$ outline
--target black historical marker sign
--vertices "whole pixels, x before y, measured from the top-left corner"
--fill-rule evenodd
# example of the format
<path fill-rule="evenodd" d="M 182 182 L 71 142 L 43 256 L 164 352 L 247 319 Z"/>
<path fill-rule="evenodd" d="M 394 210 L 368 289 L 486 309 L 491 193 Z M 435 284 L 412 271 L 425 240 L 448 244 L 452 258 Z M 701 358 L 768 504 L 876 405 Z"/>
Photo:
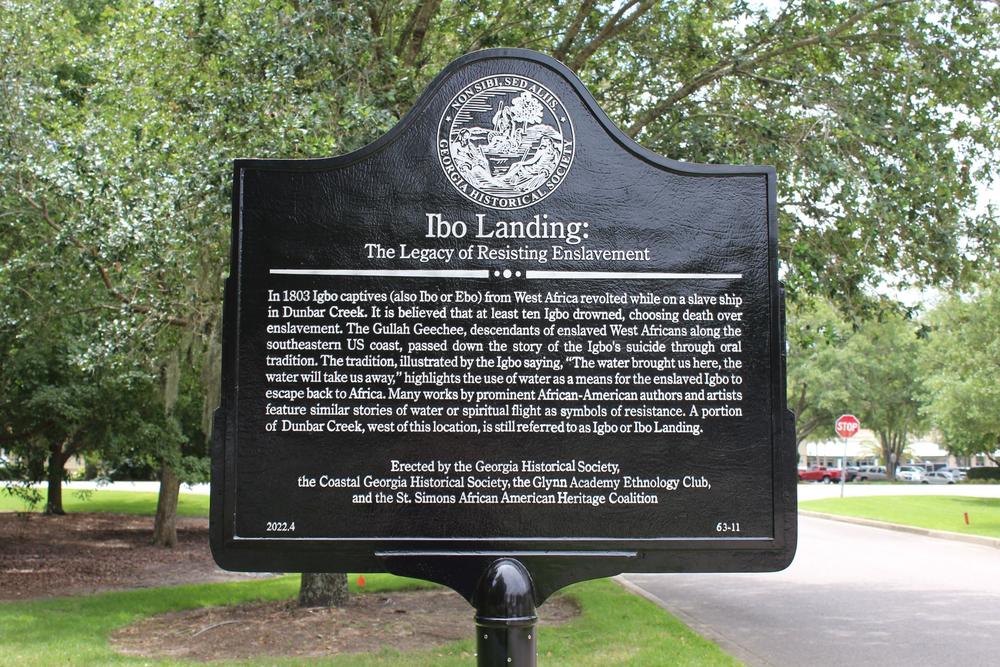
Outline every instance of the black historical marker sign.
<path fill-rule="evenodd" d="M 465 56 L 448 67 L 393 131 L 349 156 L 315 160 L 239 160 L 235 163 L 231 275 L 226 288 L 223 399 L 216 421 L 212 493 L 212 547 L 219 564 L 232 569 L 308 571 L 402 571 L 447 581 L 456 558 L 518 556 L 547 592 L 570 580 L 619 571 L 774 570 L 788 565 L 795 548 L 794 426 L 785 406 L 783 307 L 777 275 L 774 169 L 768 167 L 691 165 L 667 160 L 640 147 L 615 128 L 572 72 L 545 56 L 522 50 L 492 50 Z"/>

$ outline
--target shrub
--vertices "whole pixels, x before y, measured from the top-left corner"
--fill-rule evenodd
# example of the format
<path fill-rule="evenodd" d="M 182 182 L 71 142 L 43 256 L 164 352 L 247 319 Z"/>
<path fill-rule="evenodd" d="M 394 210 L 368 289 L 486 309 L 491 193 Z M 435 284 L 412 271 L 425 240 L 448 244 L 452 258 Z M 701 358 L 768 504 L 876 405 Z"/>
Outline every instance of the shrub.
<path fill-rule="evenodd" d="M 1000 481 L 1000 467 L 977 467 L 968 469 L 967 476 L 967 480 L 995 480 Z"/>

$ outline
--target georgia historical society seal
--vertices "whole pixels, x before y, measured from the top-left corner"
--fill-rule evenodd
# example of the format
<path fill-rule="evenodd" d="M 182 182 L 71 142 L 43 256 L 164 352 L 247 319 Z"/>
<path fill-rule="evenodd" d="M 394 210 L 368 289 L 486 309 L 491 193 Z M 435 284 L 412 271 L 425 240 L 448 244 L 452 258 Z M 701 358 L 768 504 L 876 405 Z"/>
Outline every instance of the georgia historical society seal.
<path fill-rule="evenodd" d="M 566 177 L 573 160 L 575 146 L 573 125 L 562 102 L 546 87 L 530 78 L 514 75 L 496 75 L 477 80 L 464 88 L 448 104 L 439 123 L 437 153 L 444 172 L 454 187 L 469 200 L 490 208 L 504 210 L 524 208 L 540 201 L 552 193 Z"/>

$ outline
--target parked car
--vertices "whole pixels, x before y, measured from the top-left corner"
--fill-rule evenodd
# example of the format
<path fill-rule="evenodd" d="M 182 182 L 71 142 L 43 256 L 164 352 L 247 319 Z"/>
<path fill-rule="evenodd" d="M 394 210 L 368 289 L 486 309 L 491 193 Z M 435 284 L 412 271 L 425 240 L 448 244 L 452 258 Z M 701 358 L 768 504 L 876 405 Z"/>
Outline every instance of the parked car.
<path fill-rule="evenodd" d="M 798 472 L 799 481 L 810 481 L 826 483 L 839 482 L 841 478 L 841 473 L 840 469 L 830 468 L 815 465 L 805 470 L 799 468 Z"/>
<path fill-rule="evenodd" d="M 958 468 L 948 467 L 941 470 L 944 472 L 950 473 L 953 478 L 955 482 L 963 481 L 967 479 L 966 472 Z"/>
<path fill-rule="evenodd" d="M 902 466 L 897 471 L 896 479 L 900 481 L 903 481 L 919 483 L 924 483 L 927 475 L 924 468 L 917 466 Z"/>
<path fill-rule="evenodd" d="M 951 474 L 942 470 L 936 470 L 926 474 L 923 483 L 932 484 L 955 484 L 955 479 Z"/>
<path fill-rule="evenodd" d="M 884 481 L 888 479 L 887 471 L 885 466 L 862 466 L 858 469 L 855 480 L 860 482 L 867 481 Z"/>

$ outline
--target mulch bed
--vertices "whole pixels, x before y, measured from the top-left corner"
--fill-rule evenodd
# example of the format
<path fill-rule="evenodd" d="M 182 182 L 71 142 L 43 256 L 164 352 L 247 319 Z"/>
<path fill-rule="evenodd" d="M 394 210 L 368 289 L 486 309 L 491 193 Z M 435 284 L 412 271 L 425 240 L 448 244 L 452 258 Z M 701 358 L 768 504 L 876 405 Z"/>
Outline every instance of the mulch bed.
<path fill-rule="evenodd" d="M 208 520 L 203 518 L 178 518 L 178 545 L 170 550 L 151 546 L 153 518 L 144 516 L 95 513 L 74 513 L 63 516 L 48 516 L 43 514 L 3 512 L 0 516 L 0 601 L 95 593 L 93 592 L 239 579 L 247 576 L 223 571 L 215 565 L 208 546 Z"/>
<path fill-rule="evenodd" d="M 238 660 L 264 656 L 318 657 L 344 653 L 370 653 L 388 648 L 404 651 L 430 648 L 460 639 L 472 639 L 474 631 L 473 608 L 455 592 L 445 590 L 353 595 L 347 607 L 303 609 L 288 601 L 200 609 L 162 614 L 121 629 L 112 636 L 112 645 L 119 653 L 150 658 L 190 659 L 204 661 L 227 659 Z M 557 598 L 547 602 L 539 609 L 541 626 L 551 626 L 566 622 L 580 613 L 571 599 Z"/>

